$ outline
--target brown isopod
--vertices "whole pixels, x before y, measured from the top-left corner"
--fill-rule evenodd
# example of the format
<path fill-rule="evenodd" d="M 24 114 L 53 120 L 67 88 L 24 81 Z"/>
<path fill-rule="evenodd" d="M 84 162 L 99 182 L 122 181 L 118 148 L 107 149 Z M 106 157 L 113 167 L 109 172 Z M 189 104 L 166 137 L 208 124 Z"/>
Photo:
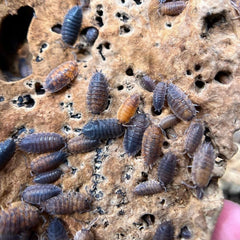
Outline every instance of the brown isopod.
<path fill-rule="evenodd" d="M 46 90 L 52 93 L 57 92 L 69 84 L 77 77 L 78 73 L 78 65 L 76 61 L 67 61 L 58 66 L 49 73 L 46 79 L 44 87 Z"/>
<path fill-rule="evenodd" d="M 211 143 L 206 143 L 205 141 L 194 154 L 192 166 L 192 171 L 191 176 L 192 174 L 192 180 L 197 190 L 197 197 L 202 200 L 203 194 L 203 189 L 208 186 L 211 176 L 213 169 L 216 156 L 215 155 L 214 149 Z"/>
<path fill-rule="evenodd" d="M 156 86 L 153 92 L 153 104 L 155 111 L 159 112 L 161 111 L 165 101 L 166 90 L 167 88 L 167 84 L 163 82 L 159 82 Z"/>
<path fill-rule="evenodd" d="M 183 10 L 185 9 L 186 5 L 185 1 L 175 1 L 173 2 L 167 2 L 160 4 L 159 11 L 161 15 L 176 16 L 182 13 Z"/>
<path fill-rule="evenodd" d="M 153 238 L 153 240 L 174 240 L 174 232 L 175 230 L 173 225 L 171 221 L 166 221 L 164 222 L 159 225 Z"/>
<path fill-rule="evenodd" d="M 82 134 L 82 135 L 75 137 L 69 140 L 68 143 L 67 147 L 69 152 L 72 153 L 84 153 L 92 151 L 96 149 L 100 144 L 101 143 L 99 139 L 90 139 L 86 137 Z"/>
<path fill-rule="evenodd" d="M 18 147 L 23 151 L 31 153 L 43 153 L 56 151 L 64 147 L 65 146 L 65 142 L 62 136 L 56 133 L 37 133 L 33 134 L 30 134 L 23 137 L 18 143 Z"/>
<path fill-rule="evenodd" d="M 193 119 L 196 115 L 196 110 L 193 103 L 191 101 L 185 93 L 179 88 L 175 85 L 171 83 L 168 84 L 167 93 L 167 101 L 170 108 L 173 113 L 180 119 L 184 121 L 189 121 Z"/>
<path fill-rule="evenodd" d="M 68 193 L 63 193 L 57 196 L 51 198 L 45 201 L 42 205 L 43 210 L 52 215 L 56 215 L 71 214 L 75 212 L 82 213 L 83 213 L 90 210 L 92 201 L 84 195 L 78 192 L 70 192 Z"/>
<path fill-rule="evenodd" d="M 136 195 L 142 195 L 140 196 L 147 195 L 151 195 L 159 193 L 164 191 L 164 189 L 161 184 L 157 181 L 153 180 L 150 180 L 143 182 L 139 184 L 134 188 L 133 193 Z"/>
<path fill-rule="evenodd" d="M 105 110 L 107 106 L 108 102 L 108 98 L 109 94 L 108 84 L 106 79 L 103 73 L 97 71 L 92 77 L 88 87 L 87 98 L 87 107 L 90 112 L 94 114 L 99 114 Z"/>
<path fill-rule="evenodd" d="M 48 199 L 61 193 L 62 191 L 62 189 L 54 185 L 50 184 L 35 184 L 37 185 L 32 185 L 28 187 L 23 191 L 22 198 L 25 202 L 38 205 L 42 202 L 46 201 Z"/>
<path fill-rule="evenodd" d="M 151 79 L 148 75 L 138 74 L 140 75 L 138 75 L 135 77 L 139 79 L 139 83 L 142 88 L 150 92 L 153 92 L 155 88 L 156 84 L 155 81 Z"/>
<path fill-rule="evenodd" d="M 173 153 L 169 152 L 165 154 L 161 160 L 158 169 L 158 179 L 161 185 L 165 188 L 166 186 L 167 185 L 172 182 L 174 175 L 175 168 L 176 164 L 177 158 Z"/>
<path fill-rule="evenodd" d="M 159 126 L 163 129 L 164 129 L 164 130 L 174 126 L 175 125 L 179 122 L 179 119 L 173 114 L 169 114 L 171 115 L 168 115 L 164 118 L 160 120 Z"/>
<path fill-rule="evenodd" d="M 142 145 L 142 150 L 141 152 L 143 157 L 146 164 L 151 167 L 155 162 L 157 160 L 161 153 L 161 148 L 163 141 L 163 137 L 161 128 L 153 124 L 152 124 L 148 126 L 148 127 L 145 131 L 143 136 Z"/>
<path fill-rule="evenodd" d="M 10 208 L 6 210 L 2 210 L 0 213 L 0 236 L 4 236 L 8 234 L 16 234 L 29 229 L 35 226 L 40 222 L 40 218 L 39 211 L 36 207 L 31 206 L 27 204 L 20 203 L 16 206 Z"/>
<path fill-rule="evenodd" d="M 130 95 L 121 105 L 117 113 L 117 118 L 120 123 L 128 123 L 130 120 L 134 115 L 138 107 L 140 102 L 140 98 L 139 94 L 135 93 L 137 94 Z"/>
<path fill-rule="evenodd" d="M 185 146 L 184 148 L 186 153 L 190 156 L 194 153 L 199 146 L 201 144 L 204 132 L 204 128 L 202 123 L 199 121 L 192 121 L 187 131 L 187 136 L 185 142 Z"/>
<path fill-rule="evenodd" d="M 60 169 L 54 169 L 54 170 L 38 174 L 34 179 L 35 184 L 36 183 L 45 184 L 54 182 L 60 178 L 60 177 L 63 173 L 64 172 Z"/>

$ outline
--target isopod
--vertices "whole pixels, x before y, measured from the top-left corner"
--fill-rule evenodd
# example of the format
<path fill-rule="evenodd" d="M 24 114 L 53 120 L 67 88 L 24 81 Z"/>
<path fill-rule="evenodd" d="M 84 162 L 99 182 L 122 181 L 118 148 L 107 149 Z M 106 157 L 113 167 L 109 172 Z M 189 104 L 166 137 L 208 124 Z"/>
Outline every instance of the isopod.
<path fill-rule="evenodd" d="M 163 141 L 163 137 L 161 128 L 153 124 L 152 124 L 148 126 L 148 127 L 145 131 L 143 136 L 142 145 L 142 150 L 141 152 L 145 162 L 148 166 L 152 166 L 158 158 L 159 157 L 160 157 L 161 152 L 161 148 Z"/>
<path fill-rule="evenodd" d="M 196 114 L 196 110 L 193 104 L 186 94 L 179 88 L 175 85 L 171 83 L 169 83 L 167 89 L 167 101 L 170 108 L 173 113 L 180 119 L 184 121 L 188 121 L 192 120 L 195 116 Z"/>
<path fill-rule="evenodd" d="M 130 95 L 121 105 L 117 113 L 117 118 L 120 123 L 128 123 L 130 120 L 134 115 L 138 107 L 140 102 L 140 98 L 139 94 L 135 93 L 137 94 Z"/>
<path fill-rule="evenodd" d="M 100 120 L 97 120 L 88 122 L 82 129 L 83 134 L 88 138 L 97 140 L 100 139 L 106 139 L 115 138 L 121 136 L 124 132 L 124 127 L 120 124 L 118 123 L 117 119 L 104 119 Z"/>
<path fill-rule="evenodd" d="M 93 225 L 97 220 L 98 219 L 94 219 L 94 220 L 90 222 L 89 226 L 87 228 L 83 228 L 79 231 L 78 231 L 74 237 L 74 240 L 94 240 L 95 238 L 94 239 L 94 234 L 92 233 L 91 228 Z"/>
<path fill-rule="evenodd" d="M 159 126 L 163 129 L 164 129 L 164 130 L 174 126 L 175 125 L 179 122 L 179 119 L 173 114 L 171 114 L 169 115 L 164 118 L 160 120 Z"/>
<path fill-rule="evenodd" d="M 2 142 L 0 142 L 0 170 L 4 168 L 4 167 L 7 163 L 13 156 L 15 152 L 16 148 L 16 145 L 13 139 L 11 138 L 8 139 Z"/>
<path fill-rule="evenodd" d="M 174 234 L 175 230 L 173 225 L 171 221 L 166 221 L 164 222 L 159 225 L 153 238 L 153 240 L 174 240 Z"/>
<path fill-rule="evenodd" d="M 173 2 L 167 2 L 160 4 L 159 11 L 161 15 L 176 16 L 182 13 L 183 10 L 185 9 L 186 5 L 185 1 L 175 1 Z"/>
<path fill-rule="evenodd" d="M 76 42 L 82 22 L 82 7 L 77 5 L 76 5 L 69 10 L 65 16 L 64 19 L 62 26 L 61 35 L 62 33 L 62 38 L 63 42 L 69 45 L 73 45 Z"/>
<path fill-rule="evenodd" d="M 185 142 L 185 147 L 184 147 L 187 154 L 192 155 L 196 150 L 201 143 L 203 137 L 204 131 L 204 129 L 202 123 L 198 121 L 192 121 L 187 131 L 187 136 Z"/>
<path fill-rule="evenodd" d="M 84 153 L 89 152 L 94 150 L 99 146 L 101 142 L 97 139 L 90 139 L 86 137 L 86 136 L 82 134 L 82 135 L 75 137 L 69 140 L 67 146 L 69 152 L 72 153 Z"/>
<path fill-rule="evenodd" d="M 69 240 L 68 236 L 67 235 L 67 231 L 65 229 L 63 222 L 58 218 L 54 218 L 50 223 L 47 230 L 47 235 L 49 240 Z"/>
<path fill-rule="evenodd" d="M 149 125 L 149 121 L 146 116 L 145 114 L 138 114 L 134 116 L 129 123 L 129 126 L 128 126 L 126 131 L 125 132 L 123 143 L 124 149 L 126 153 L 131 156 L 134 156 L 140 151 L 142 143 L 142 140 L 144 132 L 148 126 Z"/>
<path fill-rule="evenodd" d="M 142 196 L 147 195 L 151 195 L 159 193 L 164 191 L 164 189 L 158 181 L 152 180 L 147 180 L 149 181 L 145 181 L 139 184 L 134 188 L 133 193 L 136 195 L 140 195 Z"/>
<path fill-rule="evenodd" d="M 39 173 L 49 171 L 54 169 L 58 167 L 58 166 L 66 161 L 67 154 L 66 153 L 62 151 L 57 151 L 59 152 L 56 152 L 38 157 L 31 162 L 31 168 L 32 172 L 37 173 Z"/>
<path fill-rule="evenodd" d="M 195 185 L 197 189 L 197 194 L 199 199 L 202 199 L 203 195 L 203 190 L 209 183 L 213 169 L 216 156 L 215 155 L 214 149 L 211 143 L 206 143 L 205 141 L 194 154 L 193 159 L 192 167 L 192 171 L 191 176 L 192 174 L 192 180 Z"/>
<path fill-rule="evenodd" d="M 37 133 L 35 134 L 30 134 L 25 136 L 19 141 L 18 146 L 20 150 L 31 153 L 43 153 L 56 151 L 64 147 L 65 146 L 65 142 L 61 135 L 60 135 L 56 133 Z"/>
<path fill-rule="evenodd" d="M 2 210 L 0 213 L 0 236 L 3 236 L 9 234 L 17 234 L 21 232 L 29 229 L 33 227 L 38 225 L 40 221 L 40 217 L 38 209 L 36 207 L 21 203 L 17 206 L 12 207 L 6 210 Z"/>
<path fill-rule="evenodd" d="M 173 153 L 169 152 L 165 154 L 161 160 L 158 169 L 158 179 L 161 185 L 165 188 L 166 186 L 167 185 L 172 182 L 174 175 L 175 168 L 176 164 L 177 158 Z"/>
<path fill-rule="evenodd" d="M 142 88 L 150 92 L 153 92 L 155 88 L 156 84 L 154 80 L 153 80 L 147 75 L 142 75 L 140 74 L 136 77 L 139 78 L 139 83 Z"/>
<path fill-rule="evenodd" d="M 35 184 L 37 185 L 32 185 L 28 187 L 23 191 L 22 198 L 25 202 L 32 204 L 36 204 L 38 205 L 50 198 L 59 194 L 62 192 L 61 188 L 51 184 Z"/>
<path fill-rule="evenodd" d="M 37 175 L 34 179 L 34 182 L 37 183 L 43 184 L 52 183 L 59 179 L 62 174 L 63 173 L 61 169 L 54 169 L 54 170 L 46 172 L 41 173 Z"/>
<path fill-rule="evenodd" d="M 44 88 L 51 93 L 54 93 L 59 91 L 63 88 L 69 84 L 77 77 L 78 73 L 78 65 L 76 61 L 67 61 L 58 66 L 51 71 L 46 78 Z"/>
<path fill-rule="evenodd" d="M 99 114 L 105 110 L 108 104 L 108 99 L 109 93 L 108 84 L 106 79 L 103 73 L 97 71 L 92 77 L 88 87 L 87 98 L 87 107 L 90 112 L 94 114 Z"/>
<path fill-rule="evenodd" d="M 92 46 L 96 40 L 99 34 L 98 28 L 97 30 L 95 27 L 89 27 L 89 29 L 88 27 L 84 36 L 88 45 Z"/>
<path fill-rule="evenodd" d="M 155 110 L 159 112 L 160 112 L 164 104 L 166 92 L 167 86 L 167 84 L 163 82 L 159 82 L 156 86 L 153 92 L 153 105 Z"/>
<path fill-rule="evenodd" d="M 84 195 L 78 192 L 70 192 L 68 193 L 63 193 L 57 196 L 51 198 L 45 201 L 42 205 L 43 210 L 52 215 L 56 215 L 71 214 L 75 212 L 82 213 L 83 213 L 90 210 L 92 201 Z"/>

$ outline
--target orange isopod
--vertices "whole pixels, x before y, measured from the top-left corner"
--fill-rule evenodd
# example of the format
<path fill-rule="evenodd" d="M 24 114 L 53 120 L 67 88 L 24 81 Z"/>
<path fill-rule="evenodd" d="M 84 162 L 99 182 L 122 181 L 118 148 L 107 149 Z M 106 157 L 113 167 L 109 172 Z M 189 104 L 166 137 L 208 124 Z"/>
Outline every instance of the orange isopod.
<path fill-rule="evenodd" d="M 130 95 L 121 105 L 117 113 L 117 118 L 120 123 L 128 123 L 130 121 L 131 117 L 133 117 L 138 107 L 140 102 L 140 98 L 139 94 L 135 93 L 137 94 Z"/>

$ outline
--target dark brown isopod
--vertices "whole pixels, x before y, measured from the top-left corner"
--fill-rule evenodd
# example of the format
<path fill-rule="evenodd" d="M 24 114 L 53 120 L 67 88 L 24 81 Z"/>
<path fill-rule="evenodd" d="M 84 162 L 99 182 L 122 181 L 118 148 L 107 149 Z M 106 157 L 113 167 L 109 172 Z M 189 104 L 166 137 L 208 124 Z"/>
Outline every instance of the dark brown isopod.
<path fill-rule="evenodd" d="M 105 110 L 107 106 L 108 102 L 108 98 L 109 94 L 108 84 L 106 79 L 102 72 L 98 72 L 98 71 L 93 75 L 88 87 L 87 98 L 87 107 L 90 112 L 94 114 L 99 114 Z"/>
<path fill-rule="evenodd" d="M 23 151 L 31 153 L 43 153 L 56 151 L 64 147 L 65 146 L 65 142 L 61 135 L 60 135 L 56 133 L 35 133 L 37 134 L 32 134 L 24 136 L 20 141 L 18 144 L 19 148 Z"/>
<path fill-rule="evenodd" d="M 146 164 L 152 166 L 158 158 L 159 157 L 160 157 L 161 152 L 161 148 L 163 141 L 163 137 L 161 128 L 157 127 L 157 126 L 153 124 L 149 126 L 148 127 L 144 133 L 142 143 L 142 150 L 141 152 L 143 157 Z"/>
<path fill-rule="evenodd" d="M 139 78 L 139 83 L 142 88 L 150 92 L 153 92 L 155 88 L 156 84 L 154 80 L 153 80 L 147 75 L 140 75 L 136 77 Z"/>
<path fill-rule="evenodd" d="M 167 101 L 170 108 L 173 113 L 180 119 L 184 121 L 190 121 L 196 114 L 196 110 L 193 104 L 186 94 L 179 88 L 175 85 L 171 83 L 169 85 L 168 83 L 167 94 Z"/>
<path fill-rule="evenodd" d="M 174 232 L 175 230 L 173 225 L 171 221 L 168 221 L 164 222 L 159 225 L 153 238 L 153 240 L 174 240 Z"/>
<path fill-rule="evenodd" d="M 203 196 L 203 188 L 207 187 L 208 184 L 210 180 L 214 165 L 215 159 L 215 153 L 213 147 L 211 143 L 203 143 L 199 148 L 194 154 L 192 166 L 192 178 L 193 182 L 197 188 L 198 193 L 198 197 L 200 200 Z"/>
<path fill-rule="evenodd" d="M 190 155 L 192 155 L 196 150 L 199 146 L 201 144 L 204 132 L 204 129 L 202 123 L 198 121 L 192 121 L 187 131 L 187 136 L 185 142 L 185 151 Z"/>
<path fill-rule="evenodd" d="M 82 213 L 83 213 L 90 210 L 91 206 L 91 200 L 84 195 L 78 192 L 71 192 L 67 193 L 63 193 L 57 196 L 51 198 L 46 201 L 42 204 L 43 210 L 52 215 L 56 215 L 71 214 L 75 212 Z"/>
<path fill-rule="evenodd" d="M 141 183 L 136 186 L 133 191 L 134 194 L 143 196 L 144 195 L 151 195 L 159 193 L 163 191 L 164 191 L 164 189 L 158 181 L 153 180 L 149 180 Z"/>
<path fill-rule="evenodd" d="M 164 130 L 174 126 L 175 125 L 179 122 L 179 119 L 173 114 L 171 114 L 169 115 L 164 118 L 160 120 L 159 126 L 163 129 L 164 129 Z"/>
<path fill-rule="evenodd" d="M 166 92 L 167 86 L 167 84 L 163 82 L 159 82 L 156 86 L 153 92 L 153 104 L 155 111 L 156 111 L 160 112 L 164 104 Z"/>
<path fill-rule="evenodd" d="M 4 168 L 4 167 L 7 163 L 13 156 L 15 152 L 16 148 L 16 145 L 13 139 L 11 138 L 8 139 L 2 142 L 0 142 L 0 170 Z"/>
<path fill-rule="evenodd" d="M 45 84 L 44 87 L 46 90 L 52 93 L 60 91 L 63 88 L 69 84 L 77 77 L 78 73 L 78 65 L 76 61 L 67 61 L 58 66 L 51 71 L 46 78 Z"/>
<path fill-rule="evenodd" d="M 52 183 L 59 179 L 63 172 L 59 169 L 55 169 L 55 170 L 50 171 L 38 174 L 34 179 L 34 182 L 37 183 L 43 184 Z"/>
<path fill-rule="evenodd" d="M 169 152 L 165 154 L 161 160 L 158 169 L 158 179 L 162 186 L 165 187 L 170 183 L 172 182 L 174 175 L 175 168 L 176 164 L 177 158 L 173 153 Z"/>
<path fill-rule="evenodd" d="M 185 9 L 186 5 L 185 1 L 176 1 L 172 2 L 168 2 L 160 4 L 160 6 L 159 11 L 161 15 L 176 16 L 182 13 L 183 10 Z"/>
<path fill-rule="evenodd" d="M 48 227 L 47 232 L 48 240 L 69 240 L 68 236 L 67 235 L 67 231 L 65 229 L 63 222 L 58 218 L 54 218 L 50 223 Z"/>
<path fill-rule="evenodd" d="M 148 126 L 149 125 L 149 121 L 146 116 L 145 114 L 138 114 L 134 116 L 129 123 L 129 126 L 128 126 L 126 131 L 125 132 L 123 143 L 124 149 L 126 153 L 131 156 L 134 156 L 141 150 L 142 140 L 144 132 Z"/>
<path fill-rule="evenodd" d="M 67 154 L 66 153 L 62 151 L 57 151 L 59 152 L 56 152 L 38 157 L 31 162 L 31 168 L 32 172 L 37 173 L 45 172 L 56 168 L 61 164 L 66 161 Z"/>
<path fill-rule="evenodd" d="M 0 213 L 0 236 L 3 236 L 9 234 L 17 234 L 21 232 L 29 229 L 37 225 L 40 221 L 40 217 L 39 212 L 37 208 L 29 205 L 21 203 L 17 206 L 12 207 L 6 210 L 2 210 Z"/>
<path fill-rule="evenodd" d="M 51 184 L 38 184 L 27 187 L 23 192 L 22 197 L 22 199 L 26 202 L 32 204 L 36 204 L 38 205 L 50 198 L 59 194 L 62 192 L 61 188 Z"/>
<path fill-rule="evenodd" d="M 99 146 L 101 142 L 99 140 L 91 139 L 90 139 L 86 137 L 82 133 L 82 135 L 75 137 L 69 140 L 67 146 L 69 152 L 72 153 L 84 153 L 89 152 L 94 150 Z"/>
<path fill-rule="evenodd" d="M 97 120 L 88 122 L 82 129 L 83 134 L 88 138 L 97 140 L 100 139 L 106 139 L 115 138 L 121 136 L 124 132 L 124 127 L 120 124 L 119 124 L 117 119 L 100 119 L 102 120 Z"/>

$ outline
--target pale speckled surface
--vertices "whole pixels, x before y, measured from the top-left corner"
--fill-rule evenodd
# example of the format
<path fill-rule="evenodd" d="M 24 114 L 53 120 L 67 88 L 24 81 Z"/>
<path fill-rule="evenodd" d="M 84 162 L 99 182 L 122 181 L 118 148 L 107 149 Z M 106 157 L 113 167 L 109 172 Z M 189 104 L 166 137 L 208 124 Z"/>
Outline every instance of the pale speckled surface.
<path fill-rule="evenodd" d="M 17 128 L 25 126 L 27 130 L 33 129 L 37 132 L 57 132 L 68 138 L 77 134 L 73 129 L 80 128 L 91 119 L 116 117 L 117 110 L 125 98 L 135 92 L 141 93 L 142 102 L 139 110 L 148 113 L 155 123 L 171 112 L 166 105 L 160 116 L 151 116 L 152 94 L 141 88 L 134 76 L 127 76 L 125 72 L 128 67 L 132 67 L 134 74 L 144 72 L 157 81 L 161 80 L 160 73 L 165 80 L 173 79 L 174 83 L 187 93 L 192 101 L 200 106 L 197 118 L 201 118 L 210 131 L 210 136 L 221 161 L 215 164 L 214 173 L 216 177 L 211 182 L 202 201 L 197 200 L 191 191 L 181 184 L 182 180 L 189 182 L 190 175 L 187 170 L 190 161 L 181 154 L 183 150 L 184 133 L 190 123 L 182 122 L 173 127 L 179 138 L 167 140 L 171 146 L 167 149 L 163 149 L 164 154 L 171 149 L 177 154 L 179 159 L 173 184 L 169 186 L 167 192 L 147 197 L 136 197 L 132 195 L 132 190 L 142 178 L 142 172 L 148 173 L 148 179 L 157 179 L 157 165 L 151 171 L 145 167 L 141 155 L 134 158 L 123 155 L 122 137 L 102 144 L 99 150 L 88 153 L 69 156 L 69 165 L 77 168 L 76 174 L 67 173 L 56 183 L 62 185 L 64 192 L 79 188 L 81 192 L 85 192 L 85 186 L 90 190 L 95 189 L 94 194 L 98 197 L 91 212 L 62 217 L 72 234 L 84 227 L 92 220 L 98 216 L 97 226 L 92 228 L 97 239 L 151 239 L 159 223 L 165 220 L 173 220 L 177 236 L 182 226 L 188 226 L 193 235 L 193 239 L 209 239 L 222 204 L 222 194 L 216 181 L 224 172 L 225 160 L 230 159 L 237 149 L 232 140 L 232 134 L 240 128 L 239 87 L 240 75 L 239 22 L 230 20 L 235 14 L 228 1 L 190 0 L 182 14 L 175 17 L 159 16 L 157 12 L 158 0 L 144 1 L 138 5 L 132 0 L 125 0 L 124 5 L 121 0 L 110 1 L 91 1 L 90 8 L 84 11 L 82 28 L 93 26 L 99 29 L 99 36 L 94 45 L 83 54 L 77 54 L 79 69 L 79 76 L 70 86 L 55 94 L 35 95 L 34 82 L 44 83 L 45 78 L 50 71 L 61 63 L 74 58 L 72 52 L 77 50 L 62 47 L 60 43 L 61 36 L 51 31 L 52 26 L 62 22 L 66 11 L 74 5 L 76 1 L 32 1 L 26 4 L 34 7 L 37 17 L 32 20 L 28 34 L 29 48 L 33 56 L 32 61 L 33 74 L 16 82 L 6 82 L 0 79 L 0 95 L 6 99 L 0 103 L 0 141 L 12 135 Z M 25 164 L 25 160 L 29 163 L 36 155 L 17 152 L 14 157 L 1 173 L 0 180 L 0 204 L 6 208 L 7 203 L 20 200 L 19 193 L 27 185 L 32 183 L 32 178 Z M 109 108 L 99 116 L 94 116 L 88 113 L 86 107 L 86 94 L 89 81 L 96 69 L 103 71 L 109 81 L 111 99 Z M 28 94 L 36 101 L 33 108 L 17 107 L 12 103 L 13 99 Z M 15 13 L 15 9 L 25 5 L 25 1 L 9 2 L 8 6 L 0 5 L 0 17 L 4 16 L 8 13 Z M 220 14 L 220 19 L 207 33 L 203 22 L 208 13 L 213 14 Z M 218 71 L 231 71 L 227 85 L 213 79 Z M 103 6 L 103 26 L 99 27 L 95 19 L 98 4 Z M 141 216 L 147 213 L 153 214 L 155 218 L 154 224 L 149 226 L 141 220 Z M 201 79 L 206 83 L 203 89 L 197 89 L 194 84 L 195 78 Z M 116 16 L 117 12 L 128 15 L 128 20 L 124 22 Z M 130 32 L 122 34 L 119 28 L 124 25 L 130 26 Z M 47 43 L 48 47 L 41 53 L 39 53 L 42 43 Z M 77 113 L 81 114 L 80 120 L 69 116 Z M 101 44 L 104 61 L 97 48 Z M 70 129 L 67 134 L 62 127 L 67 125 Z M 44 59 L 40 62 L 35 61 L 37 55 Z M 201 65 L 199 70 L 193 69 L 196 64 Z M 120 85 L 125 87 L 120 91 L 116 88 Z M 185 72 L 191 70 L 190 76 Z M 166 23 L 172 24 L 167 28 Z"/>

